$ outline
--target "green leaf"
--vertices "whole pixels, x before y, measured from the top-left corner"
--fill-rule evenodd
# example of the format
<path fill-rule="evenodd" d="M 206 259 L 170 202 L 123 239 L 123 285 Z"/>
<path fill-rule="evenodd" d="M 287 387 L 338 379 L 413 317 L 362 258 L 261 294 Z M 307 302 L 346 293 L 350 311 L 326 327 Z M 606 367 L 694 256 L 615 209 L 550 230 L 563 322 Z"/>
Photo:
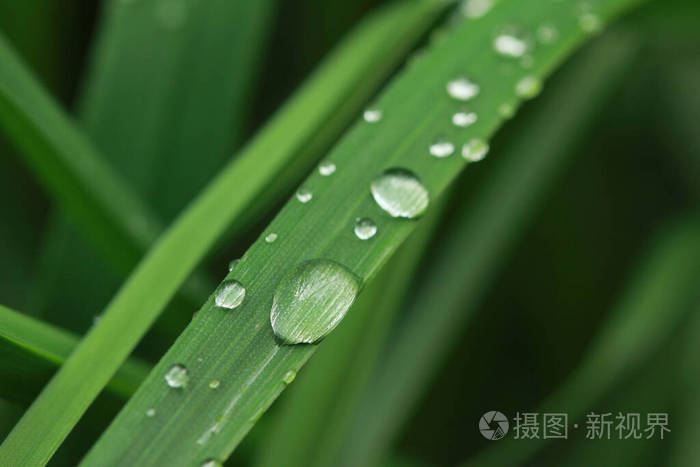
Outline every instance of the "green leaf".
<path fill-rule="evenodd" d="M 565 69 L 521 125 L 494 157 L 498 159 L 477 192 L 470 195 L 471 200 L 455 217 L 461 220 L 444 235 L 439 249 L 433 254 L 419 291 L 405 310 L 406 319 L 388 347 L 369 385 L 337 438 L 344 440 L 334 453 L 334 457 L 322 465 L 330 465 L 342 458 L 354 465 L 370 465 L 380 460 L 411 413 L 408 409 L 417 403 L 437 370 L 479 304 L 529 219 L 546 191 L 575 153 L 572 149 L 587 124 L 596 115 L 601 105 L 618 85 L 638 51 L 628 37 L 613 34 L 595 44 Z M 562 114 L 562 105 L 568 110 Z"/>
<path fill-rule="evenodd" d="M 392 64 L 420 37 L 443 9 L 443 4 L 418 1 L 398 3 L 377 13 L 364 22 L 312 77 L 308 83 L 291 99 L 233 163 L 229 164 L 156 244 L 108 307 L 100 322 L 92 329 L 38 398 L 0 448 L 0 464 L 6 459 L 39 464 L 46 462 L 96 395 L 143 335 L 184 279 L 227 227 L 256 200 L 275 176 L 290 169 L 290 158 L 298 155 L 309 164 L 316 158 L 306 149 L 318 142 L 319 127 L 327 122 L 339 123 L 334 113 L 340 101 L 358 99 L 372 90 L 368 83 L 375 83 L 390 70 Z M 86 372 L 92 374 L 89 380 L 75 379 Z M 293 165 L 297 171 L 302 169 L 298 159 Z"/>
<path fill-rule="evenodd" d="M 404 216 L 422 211 L 426 196 L 405 170 L 417 173 L 430 198 L 436 200 L 468 162 L 457 154 L 446 158 L 431 157 L 429 148 L 439 138 L 447 138 L 473 159 L 483 153 L 483 143 L 503 122 L 498 111 L 504 103 L 517 104 L 519 95 L 532 96 L 539 82 L 589 36 L 579 25 L 581 19 L 567 2 L 534 1 L 526 11 L 515 1 L 500 1 L 489 14 L 475 21 L 462 21 L 415 64 L 399 76 L 374 104 L 385 115 L 378 123 L 359 122 L 330 153 L 327 161 L 302 184 L 314 194 L 307 204 L 292 198 L 228 277 L 246 287 L 246 299 L 235 311 L 216 307 L 212 296 L 86 458 L 85 466 L 116 462 L 149 465 L 166 462 L 175 465 L 197 464 L 209 458 L 225 459 L 284 388 L 290 372 L 298 371 L 314 351 L 314 345 L 282 345 L 270 328 L 270 311 L 279 282 L 301 262 L 316 259 L 335 262 L 365 282 L 372 278 L 417 224 L 412 220 L 393 218 L 370 197 L 370 185 L 381 176 L 395 176 L 399 193 L 392 204 L 391 193 L 375 189 L 375 197 L 382 198 L 387 211 Z M 152 253 L 155 258 L 178 252 L 168 264 L 168 275 L 175 277 L 183 268 L 188 247 L 210 241 L 208 232 L 239 199 L 224 196 L 229 192 L 220 186 L 229 174 L 225 172 L 191 208 Z M 503 25 L 517 20 L 528 30 L 535 30 L 545 18 L 559 30 L 559 40 L 532 51 L 532 66 L 524 71 L 518 62 L 496 55 L 490 47 L 483 47 Z M 155 295 L 147 276 L 159 274 L 162 288 L 164 269 L 147 260 L 103 319 L 85 341 L 86 346 L 107 338 L 108 329 L 127 325 L 119 310 L 129 309 L 138 289 L 139 299 Z M 480 119 L 467 129 L 450 125 L 451 116 L 464 105 L 451 99 L 445 87 L 463 74 L 482 87 L 480 94 L 468 104 Z M 51 408 L 50 402 L 70 384 L 67 371 L 57 377 L 27 417 L 18 425 L 16 437 L 7 449 L 16 452 L 29 427 L 40 425 L 30 419 Z M 632 1 L 598 1 L 584 17 L 605 21 L 636 3 Z M 186 388 L 170 388 L 163 380 L 174 364 L 187 366 L 190 377 Z M 368 241 L 359 240 L 352 230 L 357 218 L 370 217 L 378 226 L 378 233 Z M 143 424 L 142 413 L 154 406 L 165 416 Z M 474 87 L 461 80 L 451 91 L 462 96 L 474 92 Z M 255 169 L 267 171 L 274 162 L 272 158 L 255 160 Z M 213 379 L 221 382 L 215 391 L 208 386 Z M 129 333 L 139 324 L 130 316 Z M 279 237 L 273 243 L 265 240 L 272 232 Z M 90 363 L 76 358 L 76 366 Z M 383 189 L 392 184 L 379 183 Z"/>
<path fill-rule="evenodd" d="M 0 379 L 4 382 L 0 388 L 0 397 L 22 403 L 29 403 L 66 359 L 79 342 L 78 338 L 70 333 L 0 305 Z M 126 399 L 135 391 L 148 372 L 148 365 L 136 360 L 128 360 L 118 371 L 106 387 L 107 391 L 121 399 Z"/>

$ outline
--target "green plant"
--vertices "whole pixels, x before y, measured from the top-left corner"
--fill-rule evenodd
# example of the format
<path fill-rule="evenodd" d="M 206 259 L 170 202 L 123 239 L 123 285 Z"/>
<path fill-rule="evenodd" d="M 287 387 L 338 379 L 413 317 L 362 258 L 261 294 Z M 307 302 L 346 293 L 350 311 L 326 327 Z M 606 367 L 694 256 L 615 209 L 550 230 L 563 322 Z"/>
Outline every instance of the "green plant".
<path fill-rule="evenodd" d="M 556 86 L 495 154 L 504 159 L 485 172 L 476 163 L 486 156 L 492 138 L 525 101 L 538 96 L 546 79 L 582 44 L 641 0 L 554 1 L 468 0 L 457 5 L 439 0 L 403 0 L 371 13 L 287 102 L 225 166 L 223 157 L 244 138 L 246 114 L 274 2 L 199 2 L 142 0 L 108 3 L 80 108 L 90 142 L 33 79 L 7 44 L 0 41 L 0 124 L 40 183 L 73 222 L 55 219 L 47 235 L 39 282 L 46 285 L 64 267 L 74 273 L 41 290 L 36 300 L 51 318 L 54 296 L 86 308 L 81 322 L 60 316 L 53 319 L 84 328 L 86 318 L 104 309 L 82 339 L 0 308 L 0 349 L 9 361 L 23 365 L 33 382 L 8 385 L 0 396 L 11 399 L 26 387 L 36 392 L 53 368 L 61 366 L 0 446 L 0 465 L 45 465 L 103 388 L 128 402 L 82 460 L 82 465 L 215 465 L 226 460 L 318 348 L 327 349 L 300 377 L 297 392 L 253 441 L 272 448 L 262 464 L 368 465 L 385 459 L 407 415 L 401 411 L 413 405 L 495 273 L 556 169 L 577 144 L 576 134 L 610 98 L 610 91 L 638 60 L 643 41 L 637 31 L 649 16 L 629 20 L 631 25 L 601 39 L 556 81 Z M 212 250 L 240 243 L 226 279 L 212 290 L 212 268 L 195 269 Z M 616 322 L 623 335 L 644 324 L 658 330 L 651 313 Z M 692 301 L 693 279 L 687 270 L 667 288 Z M 613 388 L 596 384 L 594 369 L 567 380 L 587 382 L 601 394 Z M 698 249 L 692 240 L 678 243 L 673 259 L 690 257 Z M 212 293 L 183 331 L 190 309 L 202 294 Z M 105 307 L 115 273 L 129 276 Z M 84 261 L 62 261 L 72 251 L 91 251 Z M 651 351 L 632 339 L 624 355 Z M 78 226 L 95 250 L 70 233 Z M 158 360 L 133 395 L 149 365 L 138 359 Z M 427 46 L 407 56 L 430 30 Z M 154 242 L 162 220 L 174 222 Z M 156 334 L 143 337 L 162 312 Z M 437 299 L 443 306 L 436 313 L 425 312 Z M 201 194 L 183 206 L 210 177 Z M 235 18 L 240 28 L 230 27 L 225 18 Z M 140 342 L 139 356 L 126 360 Z M 350 1 L 338 11 L 354 11 Z M 363 118 L 349 126 L 364 106 Z M 166 308 L 183 284 L 181 296 Z"/>

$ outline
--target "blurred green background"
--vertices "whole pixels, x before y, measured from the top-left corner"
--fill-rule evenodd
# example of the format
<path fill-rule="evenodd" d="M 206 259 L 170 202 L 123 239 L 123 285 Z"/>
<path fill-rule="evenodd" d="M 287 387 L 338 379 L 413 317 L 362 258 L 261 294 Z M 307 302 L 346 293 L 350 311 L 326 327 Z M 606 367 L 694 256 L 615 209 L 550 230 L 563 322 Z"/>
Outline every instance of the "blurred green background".
<path fill-rule="evenodd" d="M 673 0 L 647 5 L 606 34 L 628 33 L 640 47 L 632 66 L 568 147 L 571 162 L 562 167 L 515 241 L 492 286 L 486 291 L 416 407 L 406 407 L 406 421 L 395 444 L 395 463 L 454 466 L 494 443 L 483 439 L 476 428 L 480 416 L 488 410 L 499 410 L 513 417 L 516 412 L 536 411 L 542 400 L 567 380 L 648 256 L 655 241 L 669 225 L 697 215 L 700 190 L 700 6 L 696 0 Z M 566 441 L 553 441 L 532 461 L 532 465 L 664 465 L 683 447 L 684 437 L 700 433 L 700 420 L 689 415 L 697 411 L 700 369 L 691 345 L 700 338 L 693 320 L 700 309 L 698 301 L 650 356 L 590 408 L 596 412 L 669 412 L 671 433 L 665 441 L 586 441 L 582 427 Z M 76 289 L 90 289 L 73 268 L 92 262 L 67 263 L 58 276 L 45 273 L 51 233 L 58 218 L 52 205 L 0 132 L 0 260 L 0 302 L 81 333 L 90 326 L 96 305 L 104 305 L 119 284 L 118 274 L 105 267 L 103 286 L 88 299 L 76 299 L 75 290 L 63 290 L 61 277 L 70 276 Z M 284 0 L 266 13 L 267 30 L 259 37 L 260 58 L 250 61 L 254 69 L 241 122 L 237 122 L 223 151 L 229 155 L 243 144 L 350 28 L 381 0 Z M 67 108 L 75 111 L 98 21 L 98 7 L 94 1 L 0 0 L 0 29 L 47 88 Z M 466 175 L 448 202 L 448 214 L 422 264 L 416 288 L 440 266 L 431 260 L 482 183 L 494 169 L 486 163 Z M 169 220 L 226 160 L 221 154 L 202 146 L 196 158 L 210 158 L 206 173 L 176 196 L 180 204 L 162 209 L 163 218 Z M 539 99 L 528 104 L 494 139 L 490 158 L 495 159 L 538 110 Z M 204 266 L 217 278 L 230 258 L 239 256 L 260 230 L 264 221 L 236 243 L 219 249 Z M 265 440 L 265 419 L 233 460 L 246 465 Z M 4 403 L 0 412 L 0 433 L 6 433 L 23 409 Z M 75 242 L 87 252 L 91 247 L 79 236 Z M 284 395 L 265 418 L 275 417 Z M 564 102 L 558 112 L 568 112 Z"/>

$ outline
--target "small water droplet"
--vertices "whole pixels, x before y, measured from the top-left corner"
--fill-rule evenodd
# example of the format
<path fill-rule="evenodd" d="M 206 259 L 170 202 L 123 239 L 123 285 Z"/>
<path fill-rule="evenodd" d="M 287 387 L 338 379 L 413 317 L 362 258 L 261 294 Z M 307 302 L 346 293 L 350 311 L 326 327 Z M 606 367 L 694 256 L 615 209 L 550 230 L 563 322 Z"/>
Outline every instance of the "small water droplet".
<path fill-rule="evenodd" d="M 507 34 L 500 34 L 493 40 L 493 49 L 499 54 L 506 57 L 515 58 L 521 57 L 528 51 L 528 45 L 525 39 L 514 34 Z"/>
<path fill-rule="evenodd" d="M 202 465 L 201 463 L 201 467 L 222 467 L 223 465 L 221 462 L 215 459 L 207 459 Z"/>
<path fill-rule="evenodd" d="M 276 336 L 287 343 L 295 344 L 302 343 L 314 343 L 332 331 L 345 315 L 355 299 L 360 287 L 360 280 L 345 267 L 333 261 L 318 259 L 304 262 L 290 269 L 278 286 L 274 295 L 270 316 L 271 325 Z"/>
<path fill-rule="evenodd" d="M 216 306 L 229 309 L 233 309 L 241 305 L 244 300 L 246 291 L 244 287 L 236 280 L 228 279 L 220 284 L 215 293 L 215 302 Z"/>
<path fill-rule="evenodd" d="M 272 243 L 276 241 L 278 237 L 279 236 L 275 233 L 270 233 L 265 237 L 265 241 L 268 243 Z"/>
<path fill-rule="evenodd" d="M 488 13 L 491 9 L 493 5 L 493 0 L 464 0 L 461 5 L 460 10 L 463 15 L 468 18 L 474 19 L 482 17 Z"/>
<path fill-rule="evenodd" d="M 579 25 L 583 31 L 590 33 L 595 33 L 599 32 L 602 28 L 602 22 L 598 16 L 592 13 L 588 12 L 589 13 L 584 13 L 579 16 Z"/>
<path fill-rule="evenodd" d="M 323 162 L 319 167 L 319 173 L 323 176 L 329 176 L 333 174 L 336 170 L 336 167 L 334 163 L 330 162 Z"/>
<path fill-rule="evenodd" d="M 466 127 L 470 126 L 476 122 L 478 117 L 476 113 L 472 112 L 467 112 L 462 111 L 455 113 L 452 117 L 452 122 L 455 126 L 462 127 Z"/>
<path fill-rule="evenodd" d="M 354 228 L 354 232 L 357 237 L 362 240 L 367 240 L 371 238 L 375 235 L 377 231 L 377 227 L 375 223 L 370 219 L 366 218 L 358 218 Z"/>
<path fill-rule="evenodd" d="M 213 380 L 211 380 L 209 384 L 209 388 L 213 389 L 217 389 L 220 385 L 220 381 L 215 379 Z"/>
<path fill-rule="evenodd" d="M 303 188 L 302 188 L 298 190 L 296 194 L 296 198 L 302 203 L 308 203 L 312 198 L 313 197 L 312 192 L 307 189 Z"/>
<path fill-rule="evenodd" d="M 429 193 L 414 173 L 404 169 L 389 169 L 373 180 L 370 187 L 373 198 L 380 208 L 393 217 L 413 219 L 421 215 L 427 208 L 429 204 Z"/>
<path fill-rule="evenodd" d="M 151 418 L 155 416 L 156 414 L 156 410 L 153 408 L 149 408 L 145 413 L 147 417 Z"/>
<path fill-rule="evenodd" d="M 168 385 L 173 388 L 184 388 L 189 380 L 189 376 L 187 370 L 184 365 L 178 364 L 174 364 L 165 375 L 165 379 Z"/>
<path fill-rule="evenodd" d="M 480 139 L 474 139 L 464 145 L 462 149 L 462 155 L 466 160 L 470 162 L 474 162 L 481 161 L 485 157 L 489 150 L 489 145 L 484 141 Z"/>
<path fill-rule="evenodd" d="M 542 24 L 537 30 L 537 37 L 540 42 L 544 44 L 548 44 L 552 43 L 556 40 L 558 36 L 558 32 L 557 28 L 553 25 L 549 24 Z"/>
<path fill-rule="evenodd" d="M 364 111 L 363 115 L 363 119 L 367 122 L 371 123 L 375 123 L 381 120 L 382 116 L 382 112 L 381 110 L 372 108 L 373 109 L 368 109 Z"/>
<path fill-rule="evenodd" d="M 498 111 L 499 115 L 504 118 L 509 119 L 513 117 L 515 113 L 515 105 L 511 103 L 504 103 L 499 106 Z"/>
<path fill-rule="evenodd" d="M 228 268 L 229 272 L 232 272 L 240 262 L 240 259 L 235 259 L 229 262 Z"/>
<path fill-rule="evenodd" d="M 462 101 L 467 101 L 478 95 L 480 88 L 477 84 L 464 77 L 460 77 L 447 83 L 447 93 L 453 98 Z"/>
<path fill-rule="evenodd" d="M 283 382 L 288 385 L 292 383 L 296 377 L 296 371 L 292 370 L 288 370 L 285 374 L 283 378 Z"/>
<path fill-rule="evenodd" d="M 528 75 L 523 78 L 516 84 L 515 89 L 516 96 L 527 99 L 533 98 L 538 95 L 541 91 L 542 87 L 542 83 L 540 79 L 534 76 Z"/>
<path fill-rule="evenodd" d="M 441 139 L 430 145 L 429 151 L 434 157 L 443 158 L 450 156 L 454 151 L 454 145 L 450 142 L 444 139 Z"/>

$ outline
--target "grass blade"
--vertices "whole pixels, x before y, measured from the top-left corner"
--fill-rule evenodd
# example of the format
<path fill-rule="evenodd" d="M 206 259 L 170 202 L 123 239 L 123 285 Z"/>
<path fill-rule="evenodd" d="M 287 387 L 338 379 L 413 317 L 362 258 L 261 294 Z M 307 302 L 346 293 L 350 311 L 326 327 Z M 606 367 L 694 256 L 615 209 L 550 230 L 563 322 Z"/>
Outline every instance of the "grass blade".
<path fill-rule="evenodd" d="M 700 220 L 691 219 L 668 230 L 656 243 L 645 258 L 624 294 L 577 367 L 562 386 L 555 391 L 541 406 L 542 413 L 552 412 L 565 407 L 571 419 L 577 419 L 599 398 L 647 360 L 668 338 L 684 316 L 697 309 L 700 298 Z M 477 456 L 469 465 L 515 465 L 527 460 L 546 444 L 546 439 L 525 443 L 509 442 L 496 449 L 490 449 Z"/>
<path fill-rule="evenodd" d="M 125 270 L 134 265 L 141 253 L 155 237 L 158 228 L 152 221 L 153 217 L 147 209 L 102 159 L 92 145 L 85 139 L 51 98 L 34 80 L 0 35 L 0 61 L 4 64 L 0 70 L 0 122 L 10 138 L 21 150 L 23 160 L 66 213 L 87 232 L 97 248 L 108 258 Z"/>
<path fill-rule="evenodd" d="M 14 462 L 45 463 L 119 365 L 133 348 L 184 279 L 236 216 L 243 212 L 267 186 L 271 178 L 289 166 L 290 158 L 300 153 L 339 102 L 349 96 L 369 92 L 361 82 L 367 75 L 367 69 L 378 62 L 398 60 L 397 51 L 404 50 L 420 36 L 442 10 L 442 5 L 422 2 L 403 2 L 384 10 L 364 23 L 312 78 L 308 85 L 297 94 L 250 144 L 236 161 L 228 166 L 160 240 L 147 256 L 108 307 L 99 324 L 92 329 L 0 447 L 0 462 Z M 392 54 L 384 51 L 387 44 L 396 46 Z M 81 381 L 83 374 L 91 374 L 90 380 Z M 379 70 L 388 71 L 384 62 Z"/>
<path fill-rule="evenodd" d="M 269 326 L 271 298 L 286 273 L 299 267 L 300 262 L 320 257 L 344 266 L 364 282 L 370 280 L 413 229 L 416 223 L 391 218 L 373 202 L 368 192 L 371 181 L 389 167 L 406 167 L 420 175 L 423 184 L 435 200 L 468 162 L 457 156 L 438 161 L 427 150 L 441 133 L 455 141 L 458 146 L 475 138 L 487 138 L 503 123 L 498 111 L 504 101 L 517 102 L 516 89 L 530 95 L 533 87 L 516 86 L 526 73 L 528 85 L 550 73 L 588 34 L 579 28 L 579 19 L 565 3 L 535 2 L 524 12 L 517 1 L 501 1 L 483 19 L 458 25 L 425 58 L 400 76 L 375 104 L 386 116 L 377 124 L 359 123 L 328 156 L 338 169 L 330 178 L 316 171 L 303 185 L 315 194 L 310 204 L 291 199 L 263 235 L 274 233 L 280 237 L 273 244 L 260 237 L 228 277 L 246 286 L 245 302 L 233 312 L 217 307 L 212 296 L 86 458 L 85 466 L 116 462 L 144 465 L 167 463 L 174 465 L 198 464 L 208 458 L 225 459 L 259 417 L 284 388 L 288 373 L 297 371 L 313 353 L 314 346 L 280 345 Z M 154 250 L 153 256 L 168 258 L 168 276 L 177 277 L 183 267 L 183 253 L 195 245 L 211 241 L 210 232 L 203 230 L 221 222 L 222 213 L 230 212 L 232 202 L 221 182 L 229 175 L 225 172 L 193 206 Z M 533 51 L 533 67 L 524 73 L 514 62 L 510 74 L 503 71 L 503 58 L 482 47 L 502 24 L 516 19 L 534 29 L 546 14 L 549 21 L 554 20 L 560 33 L 558 42 Z M 85 346 L 106 336 L 107 329 L 125 326 L 125 317 L 118 314 L 129 307 L 138 290 L 139 299 L 154 296 L 147 277 L 158 273 L 162 285 L 164 269 L 146 261 L 114 303 L 113 308 L 85 341 Z M 481 119 L 467 130 L 450 126 L 450 116 L 461 106 L 446 93 L 446 84 L 465 72 L 485 88 L 471 106 Z M 365 244 L 351 232 L 355 217 L 374 217 L 382 233 Z M 186 390 L 173 390 L 165 384 L 164 377 L 174 364 L 186 365 L 190 376 Z M 636 2 L 630 1 L 603 1 L 595 3 L 595 12 L 605 21 Z M 153 406 L 166 416 L 149 423 L 142 423 L 142 413 Z M 49 390 L 70 386 L 70 381 L 61 373 Z M 255 169 L 268 171 L 274 160 L 256 160 Z M 35 406 L 37 411 L 54 397 L 49 391 Z M 209 383 L 219 379 L 220 385 L 212 392 Z M 136 326 L 128 322 L 129 335 Z M 169 258 L 177 250 L 179 258 Z M 350 281 L 343 273 L 344 284 Z M 353 286 L 342 289 L 346 294 Z M 323 311 L 310 308 L 306 312 Z"/>
<path fill-rule="evenodd" d="M 547 93 L 523 126 L 495 156 L 501 162 L 458 217 L 461 221 L 441 241 L 441 248 L 432 257 L 431 272 L 422 283 L 422 288 L 406 311 L 407 319 L 384 356 L 362 401 L 356 407 L 352 425 L 343 437 L 345 441 L 333 460 L 351 465 L 371 465 L 380 459 L 427 386 L 432 376 L 476 307 L 481 296 L 487 289 L 527 220 L 545 191 L 562 168 L 574 155 L 570 149 L 585 123 L 590 121 L 627 69 L 636 50 L 625 37 L 614 36 L 597 44 L 564 72 L 556 86 Z M 435 309 L 430 305 L 438 300 L 442 305 Z"/>
<path fill-rule="evenodd" d="M 79 339 L 70 333 L 9 309 L 0 305 L 0 379 L 4 382 L 0 389 L 0 397 L 25 404 L 31 401 L 78 344 Z M 136 360 L 128 360 L 118 371 L 106 387 L 107 391 L 121 399 L 127 399 L 145 378 L 148 371 L 148 366 Z"/>

